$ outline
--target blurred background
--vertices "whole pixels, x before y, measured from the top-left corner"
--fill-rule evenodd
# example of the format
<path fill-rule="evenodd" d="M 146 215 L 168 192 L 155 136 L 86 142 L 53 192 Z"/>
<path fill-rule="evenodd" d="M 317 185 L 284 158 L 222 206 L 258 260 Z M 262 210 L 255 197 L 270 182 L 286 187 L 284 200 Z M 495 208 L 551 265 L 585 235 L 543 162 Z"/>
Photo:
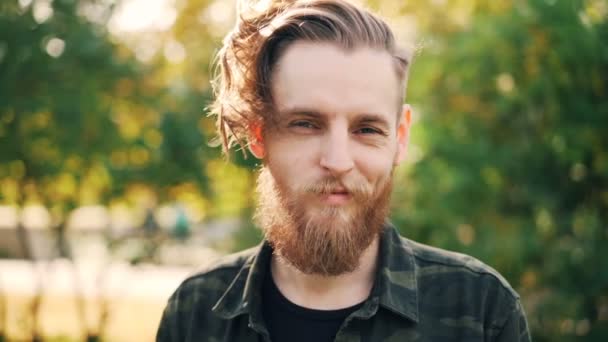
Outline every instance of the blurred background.
<path fill-rule="evenodd" d="M 234 0 L 1 0 L 0 5 L 0 341 L 152 341 L 166 300 L 182 279 L 215 256 L 258 244 L 261 234 L 249 221 L 255 201 L 253 194 L 256 160 L 235 152 L 229 164 L 209 142 L 214 138 L 214 123 L 204 112 L 210 100 L 211 60 L 235 19 Z M 392 219 L 403 235 L 422 242 L 473 255 L 499 270 L 521 294 L 535 341 L 608 341 L 608 0 L 432 0 L 428 1 L 372 0 L 362 2 L 388 19 L 402 41 L 416 49 L 407 98 L 414 108 L 415 120 L 408 161 L 397 170 Z"/>

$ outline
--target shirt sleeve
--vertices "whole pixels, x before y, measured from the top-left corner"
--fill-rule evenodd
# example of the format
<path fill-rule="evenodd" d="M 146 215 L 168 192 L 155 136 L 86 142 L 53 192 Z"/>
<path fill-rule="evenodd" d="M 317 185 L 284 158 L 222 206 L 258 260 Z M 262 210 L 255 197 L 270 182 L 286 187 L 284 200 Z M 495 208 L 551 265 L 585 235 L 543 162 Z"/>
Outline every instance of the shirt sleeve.
<path fill-rule="evenodd" d="M 179 310 L 178 289 L 171 297 L 168 301 L 163 313 L 157 332 L 156 338 L 156 342 L 181 342 L 179 322 Z"/>
<path fill-rule="evenodd" d="M 525 312 L 519 300 L 518 300 L 514 308 L 511 312 L 504 325 L 496 338 L 491 340 L 494 342 L 531 342 L 531 338 L 526 317 Z"/>

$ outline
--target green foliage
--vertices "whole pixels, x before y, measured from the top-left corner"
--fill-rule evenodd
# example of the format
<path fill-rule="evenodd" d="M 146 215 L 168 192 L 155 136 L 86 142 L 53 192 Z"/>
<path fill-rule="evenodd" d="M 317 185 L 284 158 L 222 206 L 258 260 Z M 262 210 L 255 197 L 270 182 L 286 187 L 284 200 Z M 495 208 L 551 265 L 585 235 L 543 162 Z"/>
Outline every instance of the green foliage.
<path fill-rule="evenodd" d="M 33 197 L 43 197 L 42 201 L 63 202 L 73 206 L 77 200 L 74 193 L 68 194 L 50 186 L 64 173 L 78 183 L 95 164 L 122 140 L 110 115 L 115 84 L 119 78 L 135 76 L 136 66 L 131 60 L 121 58 L 116 52 L 117 47 L 109 41 L 105 28 L 76 15 L 78 2 L 62 0 L 53 1 L 45 16 L 35 16 L 31 6 L 22 8 L 15 1 L 5 2 L 0 13 L 0 43 L 2 50 L 0 61 L 0 163 L 0 178 L 11 179 L 29 187 L 15 198 L 7 199 L 4 193 L 5 201 L 26 201 L 25 191 L 29 191 Z"/>
<path fill-rule="evenodd" d="M 124 197 L 134 185 L 147 187 L 159 201 L 180 199 L 180 186 L 184 184 L 204 194 L 209 193 L 205 167 L 207 159 L 218 158 L 219 152 L 208 146 L 210 131 L 199 124 L 209 91 L 200 85 L 207 82 L 207 63 L 188 75 L 203 75 L 203 79 L 185 80 L 186 71 L 176 72 L 163 59 L 144 64 L 135 59 L 129 48 L 116 43 L 105 26 L 113 11 L 112 2 L 59 0 L 52 1 L 46 10 L 41 11 L 36 1 L 24 6 L 13 0 L 0 5 L 0 152 L 0 202 L 20 204 L 33 201 L 51 207 L 58 218 L 77 206 L 89 204 L 108 204 L 112 199 Z M 85 15 L 92 5 L 95 19 Z M 211 56 L 209 49 L 205 49 L 202 53 Z"/>
<path fill-rule="evenodd" d="M 402 178 L 402 189 L 396 190 L 395 217 L 404 235 L 431 244 L 472 254 L 497 268 L 522 294 L 535 339 L 539 341 L 571 341 L 574 337 L 591 341 L 608 335 L 608 257 L 606 253 L 608 246 L 608 151 L 608 104 L 606 75 L 608 75 L 608 20 L 594 15 L 598 1 L 534 1 L 516 2 L 506 10 L 496 13 L 480 5 L 465 28 L 436 36 L 414 64 L 410 100 L 420 108 L 421 120 L 414 128 L 414 143 L 420 145 L 423 156 Z"/>

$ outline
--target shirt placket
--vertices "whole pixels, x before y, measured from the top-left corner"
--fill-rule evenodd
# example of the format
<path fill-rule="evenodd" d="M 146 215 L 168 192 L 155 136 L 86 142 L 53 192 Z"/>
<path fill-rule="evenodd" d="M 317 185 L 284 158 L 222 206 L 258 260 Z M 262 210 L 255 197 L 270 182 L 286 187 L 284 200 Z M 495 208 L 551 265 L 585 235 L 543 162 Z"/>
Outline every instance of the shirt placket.
<path fill-rule="evenodd" d="M 349 315 L 344 321 L 340 327 L 333 342 L 347 342 L 360 341 L 360 337 L 358 332 L 353 329 L 353 324 L 355 324 L 357 320 L 362 320 L 373 319 L 373 317 L 376 313 L 378 309 L 379 303 L 379 297 L 372 297 L 367 300 L 359 309 Z"/>

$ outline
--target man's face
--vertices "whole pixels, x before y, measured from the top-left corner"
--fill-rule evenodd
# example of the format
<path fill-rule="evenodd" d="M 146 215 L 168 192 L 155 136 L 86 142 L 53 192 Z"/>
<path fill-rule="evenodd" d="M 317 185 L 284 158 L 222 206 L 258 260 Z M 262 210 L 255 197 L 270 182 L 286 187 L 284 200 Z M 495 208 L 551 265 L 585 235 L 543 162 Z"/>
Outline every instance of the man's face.
<path fill-rule="evenodd" d="M 257 218 L 278 256 L 307 274 L 336 275 L 352 271 L 358 266 L 360 256 L 382 229 L 382 224 L 387 215 L 391 188 L 392 171 L 403 155 L 407 138 L 408 122 L 401 122 L 397 105 L 400 89 L 392 58 L 388 53 L 367 48 L 346 51 L 334 45 L 322 43 L 297 42 L 288 47 L 278 62 L 272 76 L 272 90 L 276 116 L 275 122 L 267 123 L 261 141 L 252 143 L 252 150 L 264 159 L 265 164 L 258 181 L 260 200 Z"/>

